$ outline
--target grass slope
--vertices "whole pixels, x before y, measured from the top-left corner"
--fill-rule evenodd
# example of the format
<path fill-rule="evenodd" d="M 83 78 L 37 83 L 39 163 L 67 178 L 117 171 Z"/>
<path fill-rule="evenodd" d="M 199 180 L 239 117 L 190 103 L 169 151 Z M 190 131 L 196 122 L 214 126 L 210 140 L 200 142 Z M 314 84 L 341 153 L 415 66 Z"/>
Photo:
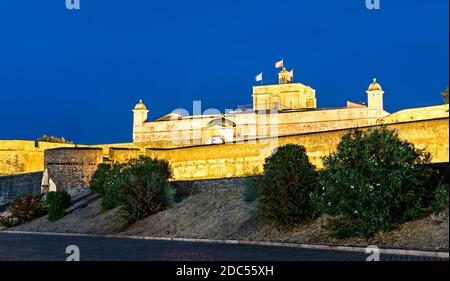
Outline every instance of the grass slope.
<path fill-rule="evenodd" d="M 329 237 L 328 233 L 323 227 L 326 221 L 326 215 L 311 222 L 305 223 L 289 229 L 279 229 L 251 215 L 254 209 L 254 204 L 243 202 L 241 193 L 237 191 L 216 190 L 197 194 L 189 197 L 181 202 L 166 210 L 127 227 L 122 220 L 118 208 L 104 212 L 100 209 L 100 200 L 94 201 L 88 207 L 77 210 L 57 222 L 51 223 L 44 217 L 23 225 L 14 228 L 14 230 L 53 232 L 63 232 L 84 233 L 138 235 L 168 237 L 200 238 L 217 239 L 236 239 L 262 241 L 270 241 L 304 243 L 350 245 L 358 245 L 363 246 L 374 244 L 382 247 L 419 249 L 449 251 L 449 218 L 448 209 L 440 214 L 403 224 L 399 228 L 386 233 L 380 233 L 370 240 L 355 238 L 337 240 Z"/>

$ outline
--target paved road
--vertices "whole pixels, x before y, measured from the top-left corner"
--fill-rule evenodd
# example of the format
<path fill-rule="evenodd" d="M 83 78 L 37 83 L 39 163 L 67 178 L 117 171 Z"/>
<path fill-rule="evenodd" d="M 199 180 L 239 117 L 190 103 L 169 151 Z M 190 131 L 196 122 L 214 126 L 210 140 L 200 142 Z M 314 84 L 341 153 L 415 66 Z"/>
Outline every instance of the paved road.
<path fill-rule="evenodd" d="M 249 245 L 236 245 L 205 243 L 197 243 L 169 241 L 142 240 L 119 238 L 92 237 L 57 235 L 15 234 L 0 232 L 0 260 L 42 260 L 63 261 L 70 255 L 66 253 L 66 246 L 75 245 L 80 248 L 80 260 L 99 260 L 113 261 L 117 260 L 132 261 L 140 260 L 151 261 L 326 261 L 364 261 L 368 255 L 361 253 L 315 250 L 281 247 L 276 247 Z M 434 260 L 429 258 L 381 255 L 381 260 Z"/>

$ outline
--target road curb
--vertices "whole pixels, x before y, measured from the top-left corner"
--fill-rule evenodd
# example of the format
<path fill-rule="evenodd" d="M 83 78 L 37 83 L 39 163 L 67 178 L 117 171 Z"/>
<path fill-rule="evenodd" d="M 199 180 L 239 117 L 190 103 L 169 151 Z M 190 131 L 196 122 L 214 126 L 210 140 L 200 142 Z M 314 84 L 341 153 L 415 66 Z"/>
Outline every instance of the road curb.
<path fill-rule="evenodd" d="M 251 245 L 296 248 L 316 250 L 325 250 L 336 251 L 355 252 L 366 253 L 367 247 L 345 246 L 314 244 L 287 243 L 281 242 L 269 242 L 240 240 L 217 240 L 213 239 L 191 238 L 162 237 L 148 236 L 111 235 L 89 234 L 67 233 L 43 232 L 13 231 L 0 231 L 0 233 L 21 234 L 48 235 L 84 237 L 91 237 L 114 238 L 125 239 L 146 240 L 169 241 L 205 243 Z M 402 249 L 379 248 L 379 253 L 382 254 L 407 256 L 428 257 L 444 259 L 449 259 L 449 252 L 429 251 Z"/>

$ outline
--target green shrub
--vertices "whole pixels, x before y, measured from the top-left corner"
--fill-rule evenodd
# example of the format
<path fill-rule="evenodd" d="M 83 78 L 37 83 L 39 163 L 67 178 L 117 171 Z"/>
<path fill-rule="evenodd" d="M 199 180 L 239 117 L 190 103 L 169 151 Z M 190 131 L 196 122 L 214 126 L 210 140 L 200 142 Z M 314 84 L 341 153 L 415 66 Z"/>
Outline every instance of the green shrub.
<path fill-rule="evenodd" d="M 125 165 L 116 163 L 114 163 L 108 171 L 105 179 L 102 197 L 102 201 L 101 205 L 103 210 L 113 209 L 119 205 L 119 199 L 120 189 L 127 185 L 127 181 L 123 174 L 123 172 Z"/>
<path fill-rule="evenodd" d="M 438 213 L 447 208 L 448 208 L 449 204 L 449 188 L 448 184 L 439 184 L 436 189 L 433 193 L 433 198 L 430 204 L 430 211 L 433 213 Z"/>
<path fill-rule="evenodd" d="M 19 197 L 14 200 L 10 207 L 8 216 L 0 217 L 0 224 L 6 227 L 10 227 L 29 221 L 33 220 L 45 214 L 44 204 L 43 204 L 41 195 L 35 196 L 34 197 L 31 193 L 24 197 Z"/>
<path fill-rule="evenodd" d="M 161 181 L 156 175 L 155 178 L 145 184 L 139 184 L 124 188 L 121 190 L 120 199 L 122 215 L 127 222 L 131 224 L 141 219 L 165 209 L 172 203 L 172 192 L 170 186 L 167 182 Z"/>
<path fill-rule="evenodd" d="M 113 164 L 106 173 L 104 184 L 104 190 L 102 202 L 102 208 L 106 210 L 122 205 L 126 204 L 123 209 L 128 221 L 131 222 L 141 218 L 152 213 L 146 204 L 151 204 L 150 200 L 152 192 L 156 192 L 155 200 L 161 196 L 166 199 L 166 195 L 161 194 L 160 184 L 166 184 L 168 180 L 172 175 L 168 162 L 149 158 L 142 156 L 131 160 L 124 164 Z M 133 210 L 134 206 L 137 206 L 143 210 Z M 146 198 L 134 198 L 131 196 L 142 196 Z"/>
<path fill-rule="evenodd" d="M 338 236 L 354 235 L 358 236 L 369 237 L 379 231 L 385 231 L 400 223 L 419 217 L 424 206 L 424 200 L 432 172 L 428 165 L 431 159 L 430 154 L 422 150 L 416 149 L 412 143 L 400 140 L 396 132 L 383 127 L 367 131 L 355 130 L 344 135 L 335 152 L 323 158 L 324 168 L 320 175 L 321 183 L 323 187 L 323 195 L 324 208 L 329 214 L 338 216 L 342 224 L 336 223 L 330 225 L 330 230 Z M 346 225 L 348 229 L 343 229 L 342 225 Z"/>
<path fill-rule="evenodd" d="M 122 171 L 127 184 L 120 189 L 120 202 L 122 213 L 128 223 L 133 223 L 149 215 L 154 214 L 168 207 L 173 200 L 173 192 L 167 180 L 172 176 L 170 167 L 167 161 L 153 159 L 146 157 L 139 157 L 128 162 L 125 169 Z"/>
<path fill-rule="evenodd" d="M 54 191 L 47 193 L 46 202 L 47 207 L 48 211 L 48 220 L 51 221 L 55 221 L 65 216 L 65 209 L 69 207 L 71 202 L 71 198 L 69 194 L 68 194 L 66 190 L 61 190 L 54 192 Z"/>
<path fill-rule="evenodd" d="M 318 213 L 318 195 L 319 191 L 318 176 L 314 166 L 310 163 L 304 147 L 292 144 L 281 147 L 272 155 L 267 158 L 264 165 L 264 174 L 260 181 L 258 181 L 257 204 L 258 213 L 263 216 L 268 218 L 278 225 L 283 226 L 291 225 L 296 223 L 314 218 Z"/>
<path fill-rule="evenodd" d="M 149 180 L 153 180 L 155 177 L 161 180 L 167 180 L 172 177 L 172 172 L 169 165 L 167 161 L 149 158 L 150 157 L 141 156 L 131 160 L 126 164 L 125 173 L 127 174 L 127 178 L 133 183 L 140 184 L 138 183 L 144 184 Z"/>
<path fill-rule="evenodd" d="M 252 202 L 256 201 L 257 197 L 257 190 L 259 182 L 260 181 L 262 180 L 260 176 L 255 176 L 257 177 L 249 177 L 245 179 L 243 195 L 244 201 L 248 202 Z"/>
<path fill-rule="evenodd" d="M 105 186 L 106 180 L 108 173 L 111 168 L 111 164 L 100 163 L 102 164 L 99 164 L 91 179 L 90 183 L 90 187 L 92 191 L 101 195 L 105 195 Z"/>

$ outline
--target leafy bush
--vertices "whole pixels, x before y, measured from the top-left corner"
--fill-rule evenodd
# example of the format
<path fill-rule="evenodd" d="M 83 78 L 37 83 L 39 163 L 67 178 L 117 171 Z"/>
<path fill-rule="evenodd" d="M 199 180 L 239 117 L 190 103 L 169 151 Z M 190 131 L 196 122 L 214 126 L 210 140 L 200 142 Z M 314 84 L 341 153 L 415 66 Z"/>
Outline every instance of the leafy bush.
<path fill-rule="evenodd" d="M 433 213 L 438 213 L 443 210 L 449 207 L 449 188 L 448 184 L 439 184 L 436 189 L 433 193 L 433 198 L 430 205 L 430 211 Z"/>
<path fill-rule="evenodd" d="M 102 195 L 102 207 L 104 210 L 113 208 L 121 205 L 123 215 L 130 224 L 142 218 L 155 213 L 167 207 L 172 200 L 173 193 L 167 181 L 172 175 L 168 162 L 141 156 L 139 158 L 133 159 L 124 164 L 115 163 L 109 167 L 100 165 L 90 186 Z"/>
<path fill-rule="evenodd" d="M 257 202 L 258 213 L 261 215 L 270 219 L 278 225 L 291 225 L 306 220 L 314 218 L 318 213 L 318 207 L 317 200 L 319 191 L 318 176 L 314 166 L 310 163 L 304 147 L 292 144 L 281 147 L 272 155 L 267 158 L 264 165 L 264 175 L 258 183 Z"/>
<path fill-rule="evenodd" d="M 172 175 L 168 162 L 163 160 L 159 160 L 141 156 L 139 158 L 130 160 L 123 171 L 123 176 L 127 184 L 120 189 L 120 201 L 122 213 L 128 223 L 133 223 L 149 215 L 154 214 L 168 207 L 173 199 L 173 191 L 169 185 L 168 180 Z"/>
<path fill-rule="evenodd" d="M 102 163 L 100 164 L 99 164 L 91 179 L 90 183 L 90 187 L 93 192 L 98 193 L 101 195 L 105 195 L 105 184 L 107 179 L 108 173 L 111 168 L 111 164 Z"/>
<path fill-rule="evenodd" d="M 42 201 L 42 196 L 33 196 L 31 193 L 24 197 L 19 197 L 14 200 L 9 210 L 10 215 L 3 217 L 0 216 L 0 224 L 6 227 L 10 227 L 29 221 L 33 220 L 45 214 L 44 205 Z"/>
<path fill-rule="evenodd" d="M 141 156 L 134 159 L 129 160 L 126 166 L 125 172 L 128 173 L 128 177 L 132 182 L 139 183 L 144 183 L 149 180 L 153 180 L 155 177 L 162 180 L 167 180 L 172 177 L 172 172 L 168 162 L 164 160 L 153 159 L 145 156 Z"/>
<path fill-rule="evenodd" d="M 105 175 L 105 180 L 103 188 L 102 201 L 101 205 L 103 210 L 111 209 L 119 205 L 119 199 L 120 189 L 127 185 L 127 181 L 123 175 L 124 165 L 116 163 L 114 163 L 108 171 L 106 177 Z"/>
<path fill-rule="evenodd" d="M 416 149 L 412 143 L 400 140 L 396 132 L 383 127 L 367 131 L 355 130 L 344 135 L 337 147 L 337 151 L 323 158 L 324 168 L 320 175 L 321 182 L 323 186 L 323 200 L 327 212 L 331 215 L 336 215 L 335 223 L 330 224 L 330 230 L 337 236 L 358 235 L 356 236 L 370 237 L 378 231 L 387 231 L 397 224 L 419 217 L 424 206 L 424 201 L 429 180 L 432 174 L 432 170 L 428 165 L 431 159 L 430 154 L 422 150 Z"/>
<path fill-rule="evenodd" d="M 65 209 L 69 207 L 71 202 L 71 198 L 69 194 L 68 194 L 66 190 L 61 190 L 54 192 L 54 191 L 47 193 L 46 202 L 47 207 L 48 211 L 48 220 L 51 221 L 55 221 L 65 216 Z"/>
<path fill-rule="evenodd" d="M 245 179 L 243 195 L 244 201 L 248 202 L 252 202 L 256 201 L 257 197 L 257 190 L 259 182 L 260 181 L 262 180 L 261 177 L 257 176 L 255 177 L 250 177 Z"/>
<path fill-rule="evenodd" d="M 131 224 L 141 219 L 165 209 L 170 205 L 172 196 L 170 187 L 168 183 L 155 177 L 152 181 L 147 182 L 147 184 L 138 184 L 133 186 L 122 188 L 120 196 L 121 208 L 122 214 L 126 221 Z"/>

